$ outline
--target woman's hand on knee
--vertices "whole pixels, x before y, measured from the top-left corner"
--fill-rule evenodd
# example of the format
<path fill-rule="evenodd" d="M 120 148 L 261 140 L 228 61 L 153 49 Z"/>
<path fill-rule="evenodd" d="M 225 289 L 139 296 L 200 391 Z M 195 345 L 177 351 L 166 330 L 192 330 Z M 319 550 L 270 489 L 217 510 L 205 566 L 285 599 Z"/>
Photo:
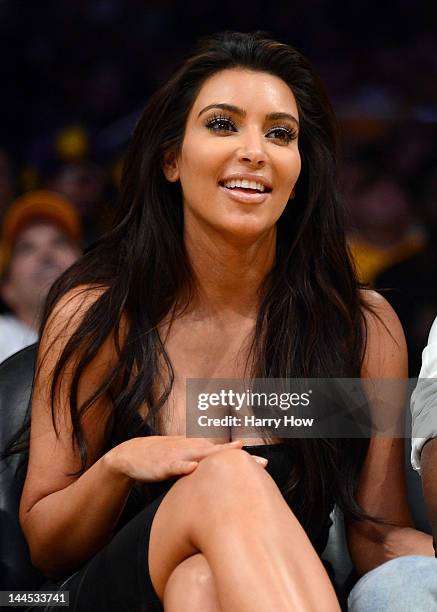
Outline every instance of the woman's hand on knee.
<path fill-rule="evenodd" d="M 196 468 L 201 460 L 216 452 L 226 449 L 242 449 L 243 441 L 239 440 L 217 444 L 203 438 L 186 438 L 182 436 L 151 436 L 134 438 L 120 444 L 109 451 L 104 457 L 109 469 L 118 474 L 123 474 L 131 479 L 146 482 L 161 481 L 176 476 L 189 474 Z M 254 456 L 254 460 L 264 467 L 267 462 L 264 458 Z"/>

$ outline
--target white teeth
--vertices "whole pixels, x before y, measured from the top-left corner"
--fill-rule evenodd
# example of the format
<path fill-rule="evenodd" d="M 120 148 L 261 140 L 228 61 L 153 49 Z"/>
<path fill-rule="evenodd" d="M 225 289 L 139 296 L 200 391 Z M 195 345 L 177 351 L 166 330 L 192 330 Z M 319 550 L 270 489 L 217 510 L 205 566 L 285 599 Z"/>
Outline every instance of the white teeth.
<path fill-rule="evenodd" d="M 226 188 L 243 188 L 247 189 L 248 188 L 256 190 L 263 192 L 265 191 L 265 186 L 261 183 L 256 182 L 254 181 L 250 181 L 246 179 L 240 180 L 242 179 L 231 179 L 233 180 L 228 180 L 223 183 Z"/>

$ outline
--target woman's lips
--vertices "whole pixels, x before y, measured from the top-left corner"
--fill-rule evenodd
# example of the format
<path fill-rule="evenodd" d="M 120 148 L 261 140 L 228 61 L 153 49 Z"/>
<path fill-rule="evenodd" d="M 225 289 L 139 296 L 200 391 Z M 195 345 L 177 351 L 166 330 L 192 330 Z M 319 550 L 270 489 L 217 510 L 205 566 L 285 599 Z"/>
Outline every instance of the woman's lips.
<path fill-rule="evenodd" d="M 226 193 L 229 197 L 235 201 L 244 203 L 255 204 L 260 204 L 264 202 L 267 198 L 271 192 L 263 192 L 263 193 L 252 190 L 241 188 L 227 188 L 219 184 L 219 188 Z"/>

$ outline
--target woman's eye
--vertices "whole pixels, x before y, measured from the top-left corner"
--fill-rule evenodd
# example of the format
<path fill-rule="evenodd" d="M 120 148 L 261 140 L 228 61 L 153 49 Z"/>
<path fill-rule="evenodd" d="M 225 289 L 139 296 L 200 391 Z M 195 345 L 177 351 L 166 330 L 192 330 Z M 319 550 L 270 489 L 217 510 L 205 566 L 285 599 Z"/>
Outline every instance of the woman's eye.
<path fill-rule="evenodd" d="M 231 119 L 226 117 L 214 117 L 206 123 L 206 127 L 212 131 L 218 132 L 231 131 L 236 131 L 235 126 Z"/>
<path fill-rule="evenodd" d="M 292 129 L 284 127 L 279 127 L 271 130 L 267 135 L 273 135 L 273 138 L 281 141 L 285 143 L 285 144 L 289 144 L 293 139 L 294 141 L 297 137 L 297 132 Z"/>

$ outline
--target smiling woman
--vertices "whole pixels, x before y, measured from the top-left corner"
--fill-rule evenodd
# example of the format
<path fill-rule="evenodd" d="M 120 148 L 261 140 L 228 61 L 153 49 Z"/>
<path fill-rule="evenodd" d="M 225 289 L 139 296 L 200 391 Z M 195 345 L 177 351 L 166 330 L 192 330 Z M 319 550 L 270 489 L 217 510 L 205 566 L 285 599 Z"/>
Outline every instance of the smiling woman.
<path fill-rule="evenodd" d="M 331 107 L 311 66 L 295 49 L 260 35 L 228 32 L 208 37 L 149 101 L 136 128 L 125 163 L 117 224 L 52 289 L 45 312 L 33 394 L 29 466 L 19 514 L 34 563 L 50 578 L 64 580 L 76 610 L 237 611 L 242 612 L 339 610 L 339 603 L 320 557 L 326 544 L 332 508 L 337 503 L 348 521 L 351 550 L 359 573 L 369 570 L 385 560 L 384 541 L 390 530 L 410 524 L 402 475 L 402 440 L 248 439 L 245 447 L 230 424 L 227 435 L 211 440 L 186 437 L 186 380 L 191 378 L 398 377 L 405 375 L 406 359 L 402 329 L 383 298 L 360 290 L 346 249 L 342 208 L 337 192 L 335 125 Z M 375 522 L 368 514 L 384 518 L 388 523 Z"/>
<path fill-rule="evenodd" d="M 165 174 L 170 181 L 181 181 L 184 191 L 184 222 L 186 235 L 207 228 L 218 233 L 226 240 L 228 235 L 250 239 L 262 237 L 266 247 L 271 246 L 275 236 L 275 225 L 287 205 L 299 175 L 301 164 L 297 138 L 298 112 L 296 101 L 292 91 L 282 79 L 266 73 L 235 68 L 221 71 L 209 78 L 202 87 L 189 113 L 181 150 L 178 156 L 170 150 L 165 156 Z"/>

